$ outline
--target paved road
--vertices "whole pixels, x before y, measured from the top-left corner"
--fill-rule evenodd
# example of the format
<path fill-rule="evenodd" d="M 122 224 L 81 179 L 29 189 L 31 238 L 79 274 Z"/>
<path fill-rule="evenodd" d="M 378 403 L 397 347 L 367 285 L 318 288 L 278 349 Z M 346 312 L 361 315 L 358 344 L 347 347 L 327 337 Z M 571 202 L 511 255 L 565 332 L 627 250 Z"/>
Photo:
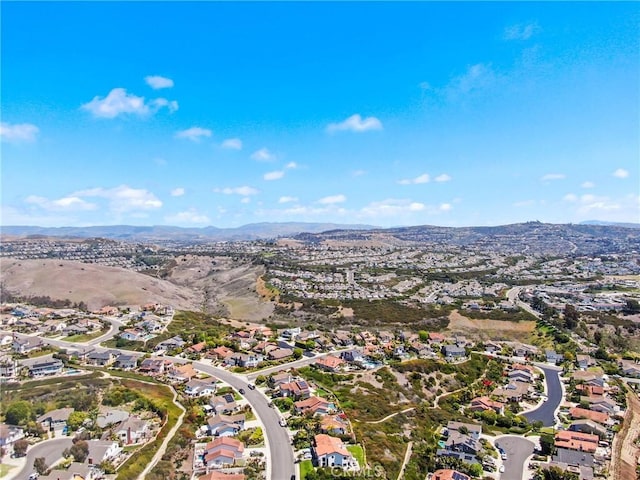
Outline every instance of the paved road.
<path fill-rule="evenodd" d="M 267 376 L 277 372 L 293 368 L 298 368 L 312 364 L 320 358 L 330 355 L 339 356 L 341 352 L 361 348 L 359 347 L 353 347 L 349 349 L 342 348 L 314 355 L 316 356 L 308 357 L 304 356 L 298 360 L 292 361 L 287 363 L 266 368 L 249 373 L 246 375 L 248 379 L 252 381 L 260 375 Z"/>
<path fill-rule="evenodd" d="M 247 389 L 248 382 L 237 375 L 222 369 L 200 362 L 194 362 L 193 365 L 196 369 L 212 375 L 238 390 L 241 388 L 245 390 L 245 397 L 253 408 L 257 416 L 263 424 L 265 429 L 267 447 L 269 448 L 271 461 L 267 466 L 267 478 L 277 480 L 289 480 L 291 476 L 295 474 L 295 469 L 293 452 L 287 430 L 279 425 L 280 418 L 276 409 L 269 407 L 269 401 L 260 391 Z"/>
<path fill-rule="evenodd" d="M 9 474 L 10 478 L 17 480 L 27 480 L 30 474 L 35 471 L 33 467 L 34 460 L 39 457 L 44 457 L 47 465 L 50 466 L 62 458 L 62 452 L 73 444 L 71 436 L 62 438 L 45 441 L 35 445 L 29 449 L 27 453 L 25 466 L 20 471 L 15 474 L 11 472 Z"/>
<path fill-rule="evenodd" d="M 561 370 L 557 367 L 549 366 L 542 364 L 534 364 L 544 372 L 547 389 L 547 399 L 536 409 L 524 414 L 525 417 L 531 422 L 538 421 L 542 421 L 545 426 L 553 426 L 556 422 L 556 412 L 563 399 L 563 393 L 559 375 Z"/>
<path fill-rule="evenodd" d="M 505 472 L 499 475 L 500 480 L 522 480 L 525 469 L 526 468 L 524 464 L 527 458 L 533 453 L 535 445 L 531 441 L 519 436 L 505 436 L 499 438 L 495 443 L 501 447 L 507 455 L 507 459 L 503 462 L 505 467 Z"/>

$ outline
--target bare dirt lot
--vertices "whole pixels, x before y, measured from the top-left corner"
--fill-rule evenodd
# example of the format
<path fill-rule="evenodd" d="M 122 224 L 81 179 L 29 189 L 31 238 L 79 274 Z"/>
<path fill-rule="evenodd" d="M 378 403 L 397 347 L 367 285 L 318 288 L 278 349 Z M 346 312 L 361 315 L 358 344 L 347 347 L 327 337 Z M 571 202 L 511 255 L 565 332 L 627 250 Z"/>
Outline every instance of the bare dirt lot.
<path fill-rule="evenodd" d="M 139 273 L 119 268 L 70 261 L 43 259 L 39 260 L 21 260 L 5 259 L 0 262 L 3 286 L 8 292 L 21 296 L 46 296 L 61 300 L 68 299 L 75 303 L 84 302 L 93 310 L 108 305 L 138 305 L 151 302 L 168 304 L 180 309 L 197 309 L 198 298 L 191 289 L 175 285 L 167 281 L 155 278 Z"/>
<path fill-rule="evenodd" d="M 484 319 L 471 319 L 462 315 L 455 309 L 449 316 L 450 321 L 447 330 L 452 332 L 459 333 L 469 336 L 475 336 L 483 339 L 506 340 L 515 340 L 526 341 L 535 328 L 535 322 L 531 321 L 526 321 L 514 322 L 498 320 Z"/>

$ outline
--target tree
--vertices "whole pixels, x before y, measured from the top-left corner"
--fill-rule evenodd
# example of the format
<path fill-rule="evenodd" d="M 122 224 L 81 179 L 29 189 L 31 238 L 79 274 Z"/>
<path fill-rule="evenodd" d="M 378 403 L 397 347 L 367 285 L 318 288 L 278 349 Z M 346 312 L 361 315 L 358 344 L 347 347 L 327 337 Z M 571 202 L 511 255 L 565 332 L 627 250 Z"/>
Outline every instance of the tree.
<path fill-rule="evenodd" d="M 83 423 L 87 417 L 87 413 L 80 411 L 75 411 L 70 414 L 68 419 L 67 424 L 70 430 L 74 431 L 78 429 Z"/>
<path fill-rule="evenodd" d="M 32 408 L 30 403 L 26 401 L 16 401 L 8 407 L 5 415 L 5 419 L 6 423 L 13 425 L 24 425 L 32 418 L 33 414 Z"/>
<path fill-rule="evenodd" d="M 34 462 L 33 467 L 39 475 L 45 475 L 48 469 L 48 465 L 46 463 L 46 459 L 43 457 L 39 457 L 34 460 Z"/>
<path fill-rule="evenodd" d="M 575 329 L 578 324 L 579 315 L 576 309 L 573 305 L 566 304 L 563 312 L 564 318 L 564 325 L 567 329 L 571 330 Z"/>
<path fill-rule="evenodd" d="M 555 439 L 553 435 L 549 434 L 543 434 L 540 438 L 541 451 L 543 455 L 552 455 L 555 445 Z"/>
<path fill-rule="evenodd" d="M 19 457 L 21 457 L 25 455 L 27 451 L 29 444 L 29 442 L 25 439 L 20 439 L 15 442 L 13 447 L 15 455 Z"/>
<path fill-rule="evenodd" d="M 73 456 L 75 462 L 83 463 L 86 459 L 89 453 L 89 446 L 87 441 L 81 440 L 76 442 L 69 448 L 67 457 L 69 455 Z"/>
<path fill-rule="evenodd" d="M 299 348 L 294 348 L 293 353 L 293 358 L 295 359 L 299 359 L 301 358 L 303 354 L 303 350 Z"/>
<path fill-rule="evenodd" d="M 601 342 L 603 338 L 603 335 L 601 331 L 597 330 L 594 333 L 594 342 L 599 345 Z"/>

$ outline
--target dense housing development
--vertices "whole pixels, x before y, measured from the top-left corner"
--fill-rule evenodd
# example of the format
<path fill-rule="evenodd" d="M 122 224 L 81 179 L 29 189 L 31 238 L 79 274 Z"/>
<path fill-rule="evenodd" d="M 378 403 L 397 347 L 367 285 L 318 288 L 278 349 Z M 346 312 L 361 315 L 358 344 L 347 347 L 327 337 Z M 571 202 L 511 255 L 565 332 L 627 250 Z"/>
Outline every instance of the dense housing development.
<path fill-rule="evenodd" d="M 0 308 L 0 381 L 4 390 L 0 443 L 10 478 L 134 478 L 144 470 L 151 477 L 211 479 L 349 478 L 354 477 L 455 479 L 488 478 L 628 479 L 638 457 L 640 362 L 640 251 L 612 240 L 597 247 L 579 238 L 532 238 L 522 244 L 513 233 L 489 242 L 482 237 L 471 241 L 462 233 L 445 241 L 426 231 L 427 243 L 404 231 L 373 244 L 365 233 L 340 233 L 263 241 L 199 243 L 129 244 L 112 240 L 16 239 L 2 245 L 3 262 L 12 262 Z M 132 270 L 156 283 L 144 284 L 144 302 L 57 299 L 38 292 L 23 293 L 11 283 L 14 272 L 64 260 L 74 262 L 58 268 L 96 263 Z M 159 299 L 169 284 L 197 291 L 195 308 L 183 309 Z M 263 316 L 237 315 L 239 302 L 250 301 Z M 53 454 L 47 445 L 63 445 Z M 559 252 L 572 244 L 570 255 Z"/>

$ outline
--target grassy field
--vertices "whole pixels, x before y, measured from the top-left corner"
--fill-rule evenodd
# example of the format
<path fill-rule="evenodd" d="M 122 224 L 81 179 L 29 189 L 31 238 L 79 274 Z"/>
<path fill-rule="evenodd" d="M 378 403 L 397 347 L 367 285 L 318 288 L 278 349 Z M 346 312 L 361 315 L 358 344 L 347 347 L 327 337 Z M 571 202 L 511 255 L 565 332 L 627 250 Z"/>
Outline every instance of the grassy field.
<path fill-rule="evenodd" d="M 312 463 L 311 460 L 305 460 L 300 463 L 300 476 L 301 480 L 305 480 L 306 476 L 311 472 L 315 470 Z"/>
<path fill-rule="evenodd" d="M 346 447 L 347 449 L 353 456 L 358 462 L 358 463 L 361 469 L 365 467 L 365 463 L 364 452 L 363 447 L 359 445 L 350 445 Z"/>
<path fill-rule="evenodd" d="M 105 334 L 110 330 L 107 328 L 91 334 L 83 334 L 73 335 L 59 339 L 66 342 L 87 342 L 94 339 L 99 337 Z"/>
<path fill-rule="evenodd" d="M 5 476 L 9 473 L 11 469 L 15 468 L 14 466 L 10 466 L 5 464 L 0 464 L 0 478 L 4 477 Z"/>

